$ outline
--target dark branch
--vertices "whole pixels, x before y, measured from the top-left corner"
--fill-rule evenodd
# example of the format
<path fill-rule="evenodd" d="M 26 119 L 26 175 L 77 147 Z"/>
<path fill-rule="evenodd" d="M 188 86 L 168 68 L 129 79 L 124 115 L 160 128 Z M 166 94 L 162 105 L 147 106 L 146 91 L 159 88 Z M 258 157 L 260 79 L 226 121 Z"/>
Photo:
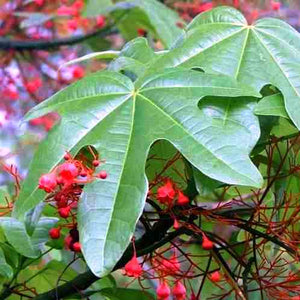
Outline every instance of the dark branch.
<path fill-rule="evenodd" d="M 104 37 L 117 32 L 116 30 L 113 30 L 111 26 L 109 26 L 103 29 L 94 31 L 87 34 L 64 38 L 53 40 L 43 40 L 33 41 L 13 40 L 6 38 L 0 38 L 0 50 L 30 51 L 35 50 L 48 50 L 62 46 L 78 44 L 79 43 L 87 40 L 94 37 Z"/>

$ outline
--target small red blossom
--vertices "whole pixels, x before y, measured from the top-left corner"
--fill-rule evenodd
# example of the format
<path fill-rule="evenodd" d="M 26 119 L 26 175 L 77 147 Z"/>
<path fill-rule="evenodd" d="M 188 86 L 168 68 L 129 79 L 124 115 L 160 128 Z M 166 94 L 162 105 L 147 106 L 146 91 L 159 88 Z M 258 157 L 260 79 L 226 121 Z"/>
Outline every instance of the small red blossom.
<path fill-rule="evenodd" d="M 96 20 L 96 24 L 98 28 L 103 28 L 105 26 L 106 22 L 105 16 L 101 15 L 97 17 Z"/>
<path fill-rule="evenodd" d="M 203 234 L 202 247 L 205 250 L 209 250 L 213 249 L 214 245 L 214 243 L 210 240 Z"/>
<path fill-rule="evenodd" d="M 276 1 L 271 1 L 271 5 L 272 9 L 273 10 L 277 11 L 278 10 L 281 8 L 281 3 Z"/>
<path fill-rule="evenodd" d="M 138 36 L 144 37 L 147 33 L 147 31 L 142 28 L 138 28 L 137 31 Z"/>
<path fill-rule="evenodd" d="M 67 26 L 70 31 L 74 31 L 77 30 L 78 26 L 78 21 L 76 19 L 72 19 L 67 21 Z"/>
<path fill-rule="evenodd" d="M 178 193 L 177 205 L 181 205 L 183 206 L 189 204 L 190 200 L 189 202 L 189 198 L 180 191 Z"/>
<path fill-rule="evenodd" d="M 173 288 L 172 293 L 176 300 L 184 300 L 186 297 L 186 289 L 184 285 L 179 281 L 178 281 Z"/>
<path fill-rule="evenodd" d="M 81 244 L 79 242 L 75 242 L 73 245 L 73 251 L 79 253 L 77 252 L 81 252 Z"/>
<path fill-rule="evenodd" d="M 171 205 L 174 199 L 175 195 L 175 191 L 173 187 L 173 182 L 172 184 L 171 180 L 167 180 L 167 182 L 157 190 L 157 198 L 160 203 L 164 204 Z"/>
<path fill-rule="evenodd" d="M 74 163 L 70 162 L 64 162 L 59 168 L 59 175 L 62 179 L 65 182 L 69 182 L 73 180 L 74 180 L 74 178 L 78 176 L 78 169 Z"/>
<path fill-rule="evenodd" d="M 141 266 L 137 259 L 136 255 L 134 254 L 131 260 L 126 264 L 124 268 L 125 272 L 125 276 L 126 275 L 129 277 L 133 277 L 137 278 L 141 276 L 143 271 Z"/>
<path fill-rule="evenodd" d="M 171 293 L 171 291 L 169 286 L 165 281 L 159 285 L 156 291 L 156 293 L 158 300 L 164 300 L 168 299 Z"/>
<path fill-rule="evenodd" d="M 78 66 L 74 67 L 74 68 L 72 72 L 73 77 L 77 79 L 82 79 L 80 78 L 84 77 L 85 73 L 84 69 L 82 67 Z"/>
<path fill-rule="evenodd" d="M 39 189 L 43 189 L 45 192 L 49 193 L 53 191 L 57 185 L 56 177 L 55 174 L 51 173 L 49 173 L 41 176 L 39 180 Z"/>
<path fill-rule="evenodd" d="M 221 279 L 221 275 L 219 271 L 214 271 L 216 272 L 211 273 L 210 276 L 211 281 L 215 282 L 219 282 Z"/>
<path fill-rule="evenodd" d="M 58 212 L 61 217 L 65 219 L 69 217 L 70 215 L 71 207 L 69 206 L 65 207 L 63 207 L 58 209 Z"/>
<path fill-rule="evenodd" d="M 100 165 L 100 161 L 98 160 L 93 160 L 93 162 L 92 163 L 94 167 L 98 167 Z"/>
<path fill-rule="evenodd" d="M 97 177 L 101 179 L 106 179 L 108 175 L 106 171 L 103 170 L 98 173 L 100 174 L 97 174 Z"/>
<path fill-rule="evenodd" d="M 60 228 L 53 228 L 49 230 L 49 235 L 51 238 L 52 239 L 59 239 L 60 237 L 60 233 L 61 235 L 60 230 Z"/>
<path fill-rule="evenodd" d="M 173 228 L 176 230 L 180 228 L 180 224 L 176 218 L 174 219 Z"/>
<path fill-rule="evenodd" d="M 26 83 L 25 87 L 28 92 L 32 94 L 36 92 L 42 85 L 42 82 L 40 78 L 36 78 Z"/>

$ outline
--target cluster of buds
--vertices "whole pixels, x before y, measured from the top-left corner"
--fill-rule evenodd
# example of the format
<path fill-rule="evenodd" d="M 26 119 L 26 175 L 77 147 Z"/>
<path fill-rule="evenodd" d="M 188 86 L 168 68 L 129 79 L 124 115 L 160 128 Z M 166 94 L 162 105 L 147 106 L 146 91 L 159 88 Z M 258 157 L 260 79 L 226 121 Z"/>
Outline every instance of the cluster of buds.
<path fill-rule="evenodd" d="M 84 159 L 80 160 L 73 157 L 68 153 L 65 154 L 63 163 L 54 168 L 52 172 L 42 175 L 39 180 L 39 188 L 49 194 L 45 201 L 53 203 L 59 216 L 67 221 L 70 218 L 71 223 L 63 226 L 70 228 L 69 234 L 65 239 L 65 245 L 67 249 L 76 252 L 80 252 L 79 234 L 77 229 L 76 214 L 77 205 L 84 185 L 93 181 L 97 178 L 104 179 L 107 177 L 107 172 L 103 170 L 98 173 L 95 172 L 97 167 L 103 162 L 96 157 L 91 147 L 88 147 L 94 159 L 91 163 Z M 53 239 L 59 239 L 61 235 L 61 227 L 56 228 L 52 228 L 49 232 L 50 237 Z"/>

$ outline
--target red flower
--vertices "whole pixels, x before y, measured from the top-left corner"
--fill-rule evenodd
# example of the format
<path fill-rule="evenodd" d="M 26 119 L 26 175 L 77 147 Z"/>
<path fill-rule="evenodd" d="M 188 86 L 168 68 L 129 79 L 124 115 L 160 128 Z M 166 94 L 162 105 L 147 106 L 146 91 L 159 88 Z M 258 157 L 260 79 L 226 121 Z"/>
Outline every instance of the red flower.
<path fill-rule="evenodd" d="M 72 72 L 73 76 L 73 77 L 77 79 L 82 79 L 80 78 L 84 77 L 85 73 L 84 69 L 82 67 L 78 66 L 76 66 L 76 68 L 75 66 Z"/>
<path fill-rule="evenodd" d="M 101 179 L 106 179 L 107 177 L 107 172 L 103 170 L 98 173 L 100 174 L 97 174 L 97 177 Z"/>
<path fill-rule="evenodd" d="M 71 162 L 64 162 L 59 168 L 59 175 L 65 183 L 75 180 L 73 179 L 78 176 L 78 168 Z"/>
<path fill-rule="evenodd" d="M 171 205 L 175 196 L 175 190 L 174 190 L 172 182 L 169 180 L 168 180 L 165 185 L 161 186 L 157 191 L 157 198 L 160 203 L 164 204 Z"/>
<path fill-rule="evenodd" d="M 142 28 L 138 28 L 137 31 L 138 36 L 144 37 L 146 35 L 147 31 Z"/>
<path fill-rule="evenodd" d="M 271 1 L 271 5 L 272 9 L 273 10 L 277 11 L 278 10 L 281 8 L 281 3 L 276 1 Z"/>
<path fill-rule="evenodd" d="M 48 193 L 52 192 L 55 188 L 57 185 L 56 177 L 55 174 L 51 173 L 47 174 L 45 174 L 40 177 L 39 182 L 39 189 L 42 189 Z"/>
<path fill-rule="evenodd" d="M 70 19 L 72 20 L 68 20 L 67 23 L 68 29 L 71 31 L 75 31 L 78 27 L 78 21 L 75 19 Z"/>
<path fill-rule="evenodd" d="M 177 205 L 181 205 L 183 206 L 189 204 L 189 198 L 180 191 L 178 193 Z"/>
<path fill-rule="evenodd" d="M 168 299 L 169 295 L 170 297 L 171 291 L 169 285 L 165 282 L 164 282 L 160 284 L 157 289 L 156 292 L 158 300 L 164 300 Z"/>
<path fill-rule="evenodd" d="M 71 209 L 71 207 L 69 206 L 61 208 L 58 209 L 58 211 L 59 215 L 63 218 L 65 219 L 69 217 Z"/>
<path fill-rule="evenodd" d="M 105 16 L 100 15 L 100 17 L 99 15 L 96 19 L 96 24 L 98 28 L 102 28 L 104 27 L 106 23 Z"/>
<path fill-rule="evenodd" d="M 215 282 L 219 282 L 221 279 L 221 275 L 219 271 L 214 271 L 216 272 L 211 273 L 210 276 L 211 281 Z"/>
<path fill-rule="evenodd" d="M 73 245 L 73 251 L 79 253 L 77 252 L 81 252 L 81 244 L 79 242 L 75 242 Z"/>
<path fill-rule="evenodd" d="M 34 93 L 42 86 L 42 82 L 40 78 L 36 78 L 26 83 L 25 87 L 28 92 L 33 94 Z"/>
<path fill-rule="evenodd" d="M 60 237 L 60 228 L 53 228 L 49 230 L 49 236 L 53 239 L 59 239 Z"/>
<path fill-rule="evenodd" d="M 128 277 L 133 277 L 137 278 L 140 277 L 143 271 L 141 266 L 138 261 L 136 255 L 134 254 L 131 260 L 126 264 L 124 270 L 125 268 L 125 275 L 130 276 Z"/>
<path fill-rule="evenodd" d="M 178 281 L 173 288 L 172 292 L 176 300 L 184 300 L 186 297 L 186 289 L 184 285 L 179 281 Z"/>
<path fill-rule="evenodd" d="M 203 234 L 202 248 L 205 250 L 210 250 L 214 247 L 214 243 L 210 240 Z"/>

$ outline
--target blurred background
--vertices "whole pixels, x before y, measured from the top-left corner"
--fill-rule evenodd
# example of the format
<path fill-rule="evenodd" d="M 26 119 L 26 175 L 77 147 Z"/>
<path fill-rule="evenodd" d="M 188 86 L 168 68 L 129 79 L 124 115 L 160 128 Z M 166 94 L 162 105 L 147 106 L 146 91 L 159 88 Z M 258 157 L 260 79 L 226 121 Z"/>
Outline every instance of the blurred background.
<path fill-rule="evenodd" d="M 0 0 L 0 165 L 4 166 L 17 165 L 21 176 L 25 176 L 28 165 L 38 143 L 47 133 L 59 118 L 55 113 L 33 120 L 28 123 L 22 123 L 22 119 L 28 110 L 64 87 L 81 78 L 87 74 L 105 68 L 107 63 L 105 60 L 92 60 L 66 66 L 63 65 L 69 61 L 95 51 L 104 51 L 110 49 L 120 50 L 127 40 L 140 36 L 146 37 L 151 45 L 158 50 L 164 49 L 164 45 L 159 38 L 156 28 L 151 19 L 151 7 L 146 7 L 155 0 L 132 0 L 124 1 L 102 0 L 9 0 Z M 285 1 L 267 0 L 219 0 L 214 1 L 198 0 L 182 1 L 166 0 L 161 1 L 180 16 L 176 24 L 169 24 L 182 29 L 198 14 L 217 6 L 224 5 L 234 6 L 242 11 L 250 23 L 261 17 L 275 17 L 285 20 L 298 30 L 300 29 L 300 0 Z M 9 184 L 10 180 L 9 173 L 0 170 L 0 187 Z"/>

